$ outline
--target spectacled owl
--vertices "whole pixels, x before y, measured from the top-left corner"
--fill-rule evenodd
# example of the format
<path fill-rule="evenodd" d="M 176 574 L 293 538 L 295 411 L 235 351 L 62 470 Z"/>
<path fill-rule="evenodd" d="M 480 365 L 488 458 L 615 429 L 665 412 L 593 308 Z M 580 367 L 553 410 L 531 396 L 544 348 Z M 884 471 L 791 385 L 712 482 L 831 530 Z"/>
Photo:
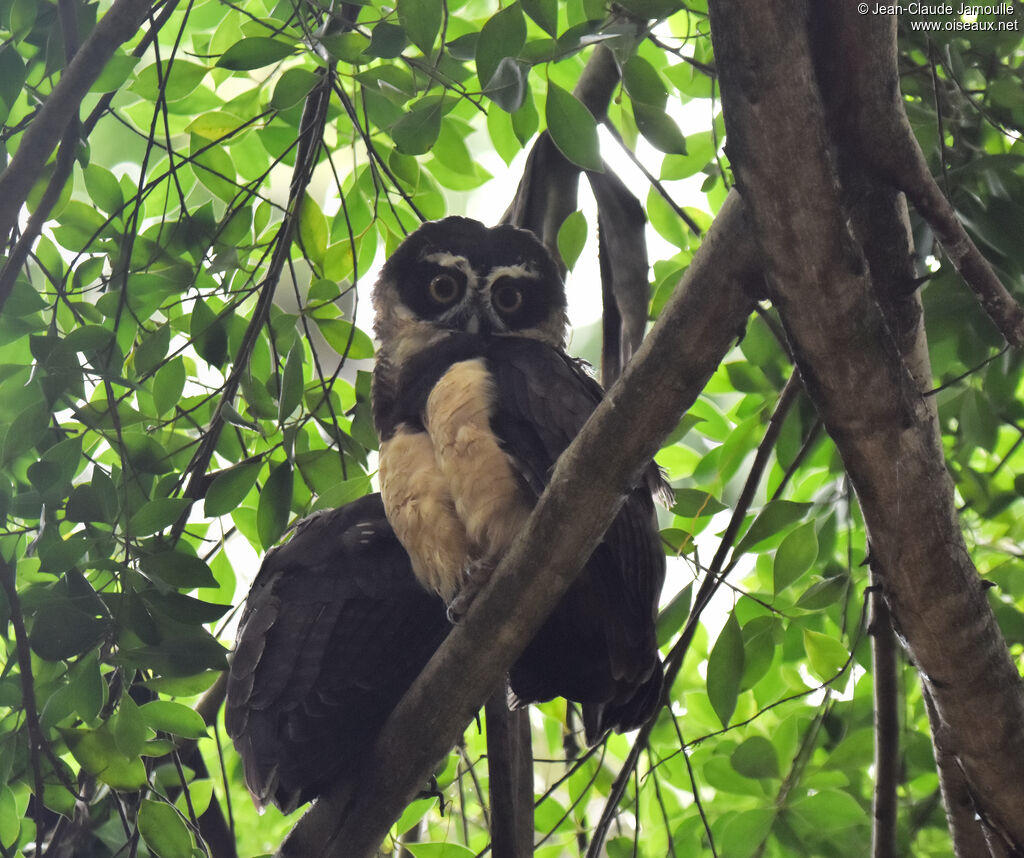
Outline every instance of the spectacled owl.
<path fill-rule="evenodd" d="M 402 243 L 384 265 L 373 294 L 379 350 L 373 383 L 372 410 L 380 441 L 379 480 L 387 518 L 408 555 L 416 578 L 445 598 L 456 615 L 464 611 L 474 591 L 500 561 L 548 483 L 555 463 L 602 399 L 602 388 L 566 350 L 566 293 L 554 261 L 532 233 L 507 225 L 489 228 L 469 218 L 451 217 L 422 225 Z M 609 729 L 626 730 L 639 726 L 656 708 L 663 678 L 653 625 L 665 570 L 651 495 L 662 478 L 653 463 L 643 482 L 630 492 L 600 545 L 508 675 L 514 706 L 561 696 L 581 703 L 588 742 L 594 742 Z"/>

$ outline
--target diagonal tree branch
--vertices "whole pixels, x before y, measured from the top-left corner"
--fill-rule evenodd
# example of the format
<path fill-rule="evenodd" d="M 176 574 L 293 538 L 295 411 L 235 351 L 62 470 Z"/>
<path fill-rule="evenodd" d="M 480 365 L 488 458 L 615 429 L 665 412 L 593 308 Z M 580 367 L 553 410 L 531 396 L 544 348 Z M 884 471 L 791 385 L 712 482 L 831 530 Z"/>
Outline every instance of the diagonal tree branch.
<path fill-rule="evenodd" d="M 118 46 L 136 34 L 150 7 L 150 0 L 116 0 L 79 49 L 47 99 L 23 134 L 17 151 L 0 177 L 0 242 L 6 244 L 16 226 L 19 212 L 50 154 L 57 145 L 70 121 L 77 118 L 80 103 Z M 0 294 L 0 308 L 5 303 L 8 292 Z"/>
<path fill-rule="evenodd" d="M 558 463 L 548 487 L 515 544 L 473 604 L 462 624 L 455 628 L 391 716 L 356 773 L 325 796 L 301 819 L 280 849 L 281 856 L 368 858 L 373 855 L 394 819 L 421 786 L 539 626 L 611 522 L 626 492 L 635 484 L 662 441 L 693 401 L 741 330 L 754 304 L 745 288 L 752 272 L 740 267 L 732 247 L 743 242 L 738 199 L 726 205 L 659 320 L 620 379 Z"/>

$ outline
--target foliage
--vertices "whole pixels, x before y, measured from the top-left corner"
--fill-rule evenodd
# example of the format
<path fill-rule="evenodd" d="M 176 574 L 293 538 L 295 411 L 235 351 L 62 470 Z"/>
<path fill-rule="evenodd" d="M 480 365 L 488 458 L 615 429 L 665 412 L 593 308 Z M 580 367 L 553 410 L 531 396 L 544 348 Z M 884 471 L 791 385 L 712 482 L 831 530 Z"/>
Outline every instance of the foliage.
<path fill-rule="evenodd" d="M 613 150 L 572 90 L 595 43 L 614 49 L 624 76 L 607 121 L 660 181 L 641 191 L 651 226 L 666 248 L 652 264 L 654 318 L 700 244 L 669 202 L 686 193 L 691 217 L 709 224 L 730 185 L 704 8 L 658 0 L 629 0 L 610 8 L 593 0 L 522 0 L 504 5 L 414 0 L 344 4 L 164 0 L 136 36 L 113 54 L 83 105 L 80 134 L 46 165 L 27 204 L 46 224 L 26 263 L 3 269 L 12 286 L 0 317 L 0 538 L 4 583 L 0 629 L 6 664 L 0 682 L 0 845 L 4 854 L 32 854 L 75 841 L 81 855 L 204 855 L 201 817 L 213 801 L 230 815 L 240 855 L 272 851 L 289 826 L 273 809 L 257 823 L 232 749 L 192 708 L 225 666 L 229 611 L 243 597 L 254 562 L 301 515 L 358 497 L 370 489 L 376 445 L 368 410 L 369 335 L 355 323 L 368 272 L 421 218 L 439 218 L 491 179 L 486 151 L 511 164 L 543 127 L 572 163 L 595 170 Z M 804 399 L 779 396 L 792 372 L 776 317 L 764 308 L 658 457 L 678 490 L 662 534 L 674 562 L 658 629 L 665 651 L 688 644 L 684 663 L 623 800 L 609 856 L 697 854 L 713 841 L 719 855 L 864 855 L 869 841 L 873 715 L 865 609 L 865 533 L 835 450 Z M 1023 422 L 1020 355 L 1007 353 L 920 223 L 915 226 L 943 437 L 971 547 L 1015 656 L 1024 646 L 1019 562 Z M 1011 33 L 915 32 L 902 20 L 903 85 L 914 128 L 965 223 L 1012 289 L 1024 289 L 1024 159 L 1020 37 Z M 535 815 L 539 855 L 578 854 L 632 745 L 619 735 L 586 752 L 567 733 L 564 701 L 539 706 L 532 722 L 541 792 Z M 82 43 L 107 5 L 0 0 L 0 113 L 4 165 L 65 69 L 66 40 Z M 393 831 L 418 833 L 411 853 L 475 854 L 488 843 L 482 737 L 474 726 L 437 772 L 445 812 L 432 800 L 414 801 Z M 906 855 L 950 854 L 921 695 L 905 666 L 902 708 L 901 844 Z M 711 565 L 729 577 L 704 626 L 686 628 L 694 585 Z M 559 239 L 567 261 L 581 253 L 583 216 L 572 215 Z M 684 138 L 675 118 L 683 105 L 705 124 Z M 778 435 L 765 430 L 778 401 Z M 748 507 L 738 504 L 747 482 L 755 492 Z M 754 453 L 768 443 L 764 472 Z"/>

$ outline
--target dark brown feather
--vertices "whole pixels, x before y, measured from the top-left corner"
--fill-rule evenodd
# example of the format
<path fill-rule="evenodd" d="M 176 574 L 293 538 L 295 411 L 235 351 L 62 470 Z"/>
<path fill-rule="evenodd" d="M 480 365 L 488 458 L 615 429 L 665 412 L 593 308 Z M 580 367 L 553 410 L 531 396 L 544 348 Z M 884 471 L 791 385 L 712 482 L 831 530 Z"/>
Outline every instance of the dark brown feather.
<path fill-rule="evenodd" d="M 441 600 L 421 587 L 411 572 L 406 554 L 388 526 L 379 495 L 370 495 L 336 510 L 316 515 L 300 523 L 290 541 L 267 555 L 246 602 L 230 670 L 225 725 L 243 760 L 246 781 L 259 807 L 271 802 L 287 813 L 319 794 L 346 768 L 350 768 L 450 629 Z"/>

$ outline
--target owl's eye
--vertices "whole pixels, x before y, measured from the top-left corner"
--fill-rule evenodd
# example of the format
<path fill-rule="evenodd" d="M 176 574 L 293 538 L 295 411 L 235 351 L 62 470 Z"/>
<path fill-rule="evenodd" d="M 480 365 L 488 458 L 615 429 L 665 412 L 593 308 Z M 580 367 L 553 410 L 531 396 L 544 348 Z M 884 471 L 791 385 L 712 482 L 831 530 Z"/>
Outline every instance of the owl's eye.
<path fill-rule="evenodd" d="M 454 302 L 459 296 L 461 289 L 461 284 L 453 275 L 446 273 L 436 275 L 430 282 L 429 287 L 430 296 L 438 303 L 445 305 Z"/>
<path fill-rule="evenodd" d="M 503 283 L 492 291 L 492 300 L 494 305 L 498 311 L 506 315 L 516 312 L 522 306 L 523 300 L 523 293 L 519 287 L 510 283 Z"/>

